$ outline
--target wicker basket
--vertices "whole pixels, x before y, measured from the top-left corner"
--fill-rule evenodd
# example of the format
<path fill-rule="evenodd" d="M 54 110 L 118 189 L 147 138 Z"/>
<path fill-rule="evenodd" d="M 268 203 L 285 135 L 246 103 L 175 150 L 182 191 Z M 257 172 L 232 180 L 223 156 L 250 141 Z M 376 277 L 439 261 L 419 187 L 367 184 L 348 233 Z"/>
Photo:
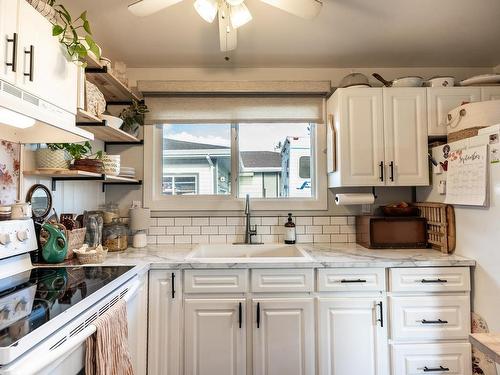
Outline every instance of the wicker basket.
<path fill-rule="evenodd" d="M 454 132 L 448 133 L 447 138 L 447 142 L 449 143 L 476 136 L 478 135 L 479 130 L 484 128 L 484 126 L 479 126 L 477 127 L 473 127 L 461 130 Z"/>
<path fill-rule="evenodd" d="M 77 252 L 76 254 L 78 259 L 79 263 L 84 264 L 96 264 L 103 263 L 106 257 L 108 250 L 105 246 L 102 251 L 97 251 L 93 253 L 86 252 L 84 253 Z"/>
<path fill-rule="evenodd" d="M 40 148 L 35 151 L 35 155 L 36 165 L 37 169 L 69 169 L 71 157 L 66 150 L 51 150 L 47 148 Z"/>
<path fill-rule="evenodd" d="M 68 251 L 66 256 L 65 259 L 68 259 L 73 258 L 74 254 L 73 250 L 78 249 L 83 245 L 85 237 L 86 232 L 86 228 L 78 228 L 80 229 L 75 229 L 70 231 L 66 229 L 66 235 L 68 243 Z"/>

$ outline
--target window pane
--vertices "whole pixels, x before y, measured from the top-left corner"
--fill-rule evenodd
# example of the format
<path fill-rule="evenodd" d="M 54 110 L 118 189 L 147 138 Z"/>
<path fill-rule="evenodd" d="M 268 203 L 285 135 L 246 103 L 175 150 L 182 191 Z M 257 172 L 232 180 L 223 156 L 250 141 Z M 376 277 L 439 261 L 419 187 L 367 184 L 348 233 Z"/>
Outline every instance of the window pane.
<path fill-rule="evenodd" d="M 230 194 L 231 182 L 231 124 L 225 124 L 208 125 L 204 124 L 171 124 L 173 125 L 163 125 L 163 182 L 162 191 L 164 195 L 225 195 Z"/>
<path fill-rule="evenodd" d="M 293 197 L 312 197 L 310 164 L 311 154 L 311 137 L 313 124 L 274 124 L 240 124 L 238 132 L 239 152 L 239 196 L 243 197 L 248 193 L 251 197 L 266 198 Z"/>

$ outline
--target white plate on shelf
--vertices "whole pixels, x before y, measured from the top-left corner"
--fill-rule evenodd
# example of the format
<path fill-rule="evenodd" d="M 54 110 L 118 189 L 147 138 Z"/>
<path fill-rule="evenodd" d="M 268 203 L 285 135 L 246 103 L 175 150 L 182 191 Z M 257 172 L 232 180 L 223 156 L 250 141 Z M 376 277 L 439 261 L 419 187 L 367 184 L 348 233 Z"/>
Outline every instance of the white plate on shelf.
<path fill-rule="evenodd" d="M 496 84 L 500 85 L 500 74 L 484 74 L 482 75 L 474 76 L 470 78 L 463 80 L 460 82 L 460 86 L 486 85 L 492 85 Z"/>

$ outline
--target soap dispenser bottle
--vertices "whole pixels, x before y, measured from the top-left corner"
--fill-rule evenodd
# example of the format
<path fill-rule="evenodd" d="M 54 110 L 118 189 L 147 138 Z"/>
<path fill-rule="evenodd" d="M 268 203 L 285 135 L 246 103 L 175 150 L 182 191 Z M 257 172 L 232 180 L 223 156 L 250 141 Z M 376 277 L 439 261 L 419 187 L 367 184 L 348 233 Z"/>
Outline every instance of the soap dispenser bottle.
<path fill-rule="evenodd" d="M 294 222 L 293 221 L 292 217 L 292 213 L 288 213 L 288 219 L 284 226 L 285 226 L 285 230 L 284 239 L 285 244 L 295 244 L 296 242 L 296 227 Z"/>

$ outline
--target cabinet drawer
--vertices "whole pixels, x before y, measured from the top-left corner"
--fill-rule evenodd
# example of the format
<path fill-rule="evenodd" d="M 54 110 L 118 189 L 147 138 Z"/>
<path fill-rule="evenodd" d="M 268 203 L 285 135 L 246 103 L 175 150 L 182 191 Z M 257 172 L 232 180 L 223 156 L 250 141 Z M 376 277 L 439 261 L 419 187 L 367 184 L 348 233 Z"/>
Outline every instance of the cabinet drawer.
<path fill-rule="evenodd" d="M 390 271 L 390 290 L 394 292 L 439 292 L 470 291 L 470 273 L 468 267 L 436 267 L 434 268 L 392 268 Z"/>
<path fill-rule="evenodd" d="M 434 340 L 457 339 L 467 339 L 470 332 L 470 307 L 469 296 L 440 295 L 429 297 L 391 297 L 391 315 L 392 339 L 396 341 L 401 340 Z"/>
<path fill-rule="evenodd" d="M 314 269 L 257 269 L 252 271 L 251 282 L 251 287 L 253 292 L 312 292 L 314 289 Z"/>
<path fill-rule="evenodd" d="M 353 269 L 322 269 L 318 270 L 318 291 L 330 291 L 334 292 L 339 291 L 383 291 L 386 289 L 385 274 L 385 269 L 367 268 L 357 268 Z"/>
<path fill-rule="evenodd" d="M 248 288 L 248 270 L 243 269 L 231 270 L 225 270 L 210 269 L 208 270 L 188 270 L 184 271 L 184 289 L 185 293 L 239 293 L 246 292 Z"/>
<path fill-rule="evenodd" d="M 393 345 L 392 350 L 392 375 L 399 375 L 436 374 L 459 375 L 471 375 L 471 348 L 469 343 L 445 343 L 441 344 Z"/>

